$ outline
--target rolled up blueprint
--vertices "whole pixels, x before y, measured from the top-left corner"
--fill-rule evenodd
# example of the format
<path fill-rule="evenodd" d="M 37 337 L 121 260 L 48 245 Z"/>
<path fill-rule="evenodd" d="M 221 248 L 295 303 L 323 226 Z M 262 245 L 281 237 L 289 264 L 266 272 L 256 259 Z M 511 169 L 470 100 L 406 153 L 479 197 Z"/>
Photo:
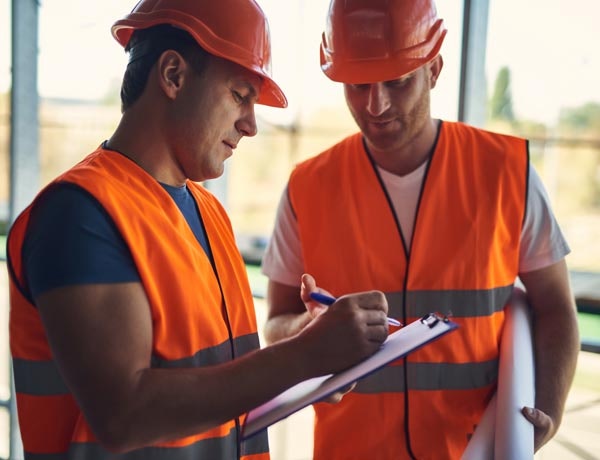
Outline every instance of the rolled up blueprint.
<path fill-rule="evenodd" d="M 525 406 L 534 407 L 535 393 L 534 368 L 534 356 L 531 323 L 525 292 L 520 287 L 515 287 L 510 301 L 505 310 L 505 322 L 500 345 L 499 374 L 497 392 L 490 402 L 463 455 L 462 460 L 500 459 L 528 460 L 534 458 L 534 429 L 532 424 L 525 419 L 520 410 Z"/>

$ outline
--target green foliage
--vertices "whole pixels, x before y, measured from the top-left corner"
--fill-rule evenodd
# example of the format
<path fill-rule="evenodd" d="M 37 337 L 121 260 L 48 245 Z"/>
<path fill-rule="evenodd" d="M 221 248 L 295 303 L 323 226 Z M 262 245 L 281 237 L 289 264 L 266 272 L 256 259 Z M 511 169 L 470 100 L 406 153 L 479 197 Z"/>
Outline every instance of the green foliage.
<path fill-rule="evenodd" d="M 515 119 L 512 102 L 512 97 L 510 83 L 510 71 L 508 67 L 502 67 L 499 71 L 495 82 L 493 94 L 489 104 L 490 112 L 490 118 L 493 120 L 499 120 L 514 121 Z"/>
<path fill-rule="evenodd" d="M 577 139 L 581 145 L 577 148 L 577 154 L 573 155 L 567 148 L 568 159 L 564 161 L 571 167 L 576 167 L 579 172 L 577 179 L 570 184 L 573 189 L 579 191 L 578 205 L 595 209 L 600 209 L 600 134 L 600 102 L 588 102 L 578 107 L 566 108 L 562 110 L 559 116 L 558 131 L 559 136 L 566 139 Z"/>
<path fill-rule="evenodd" d="M 566 108 L 561 111 L 559 118 L 559 126 L 564 129 L 579 132 L 584 132 L 593 133 L 597 135 L 600 131 L 600 103 L 594 102 L 589 102 L 581 106 L 573 108 Z"/>

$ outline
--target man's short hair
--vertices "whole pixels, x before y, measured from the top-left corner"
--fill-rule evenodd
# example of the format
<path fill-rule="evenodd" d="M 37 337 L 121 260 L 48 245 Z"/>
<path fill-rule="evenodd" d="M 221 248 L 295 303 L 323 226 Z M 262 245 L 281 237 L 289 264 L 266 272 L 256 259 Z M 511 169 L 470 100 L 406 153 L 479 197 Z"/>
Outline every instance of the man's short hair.
<path fill-rule="evenodd" d="M 198 73 L 203 73 L 209 53 L 202 48 L 187 31 L 166 24 L 162 24 L 148 28 L 135 30 L 125 49 L 129 54 L 129 61 L 123 79 L 120 96 L 123 112 L 129 108 L 141 95 L 146 85 L 150 71 L 161 54 L 168 49 L 175 50 L 183 56 Z"/>

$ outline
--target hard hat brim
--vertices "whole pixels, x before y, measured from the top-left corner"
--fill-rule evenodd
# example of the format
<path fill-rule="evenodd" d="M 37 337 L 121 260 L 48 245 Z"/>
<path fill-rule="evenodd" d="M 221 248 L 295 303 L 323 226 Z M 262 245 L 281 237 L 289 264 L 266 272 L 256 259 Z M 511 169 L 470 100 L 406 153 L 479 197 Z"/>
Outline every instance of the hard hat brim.
<path fill-rule="evenodd" d="M 367 84 L 393 80 L 401 78 L 415 71 L 430 62 L 438 56 L 447 31 L 443 29 L 437 41 L 426 57 L 420 58 L 393 57 L 387 56 L 377 59 L 359 59 L 355 60 L 347 59 L 341 59 L 337 60 L 325 55 L 326 52 L 323 46 L 320 47 L 320 58 L 321 68 L 327 77 L 333 81 L 351 84 Z"/>

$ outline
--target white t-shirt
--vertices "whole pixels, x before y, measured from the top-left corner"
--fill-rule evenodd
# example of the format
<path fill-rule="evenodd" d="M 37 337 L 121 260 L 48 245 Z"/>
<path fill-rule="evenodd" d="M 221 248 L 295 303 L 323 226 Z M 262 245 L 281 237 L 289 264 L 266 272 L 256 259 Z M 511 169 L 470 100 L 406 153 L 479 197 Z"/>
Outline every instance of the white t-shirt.
<path fill-rule="evenodd" d="M 529 272 L 549 266 L 564 258 L 571 251 L 552 212 L 548 196 L 540 178 L 531 164 L 529 175 L 526 214 L 522 230 L 519 260 L 519 273 Z M 299 286 L 301 275 L 305 272 L 296 219 L 293 214 L 286 189 L 279 202 L 274 230 L 262 259 L 262 272 L 273 281 L 292 286 Z M 392 202 L 404 237 L 409 248 L 412 237 L 414 218 L 420 191 L 426 168 L 427 161 L 414 171 L 404 176 L 399 176 L 378 168 L 379 173 Z"/>

